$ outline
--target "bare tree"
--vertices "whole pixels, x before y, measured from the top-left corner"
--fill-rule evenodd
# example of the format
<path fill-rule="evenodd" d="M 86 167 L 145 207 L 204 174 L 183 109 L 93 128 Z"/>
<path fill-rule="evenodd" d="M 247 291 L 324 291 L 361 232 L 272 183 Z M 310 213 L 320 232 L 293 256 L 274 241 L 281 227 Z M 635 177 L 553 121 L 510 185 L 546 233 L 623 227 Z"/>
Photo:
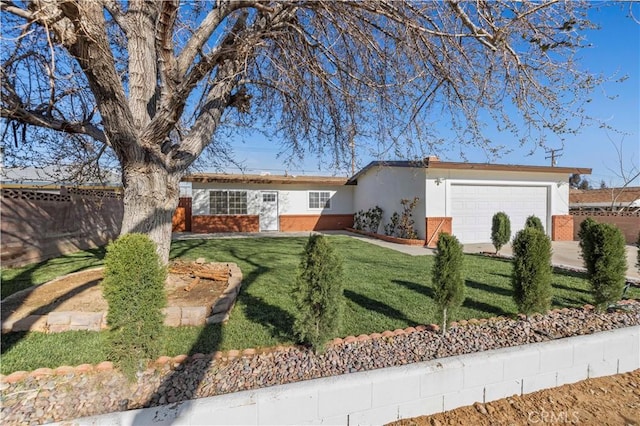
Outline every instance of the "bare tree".
<path fill-rule="evenodd" d="M 121 166 L 125 209 L 122 232 L 146 232 L 157 242 L 162 259 L 168 260 L 172 214 L 178 202 L 180 178 L 207 147 L 219 158 L 227 152 L 223 132 L 235 126 L 257 124 L 300 156 L 308 152 L 332 155 L 337 166 L 350 161 L 354 148 L 371 139 L 380 145 L 379 152 L 395 151 L 415 157 L 441 141 L 433 123 L 446 121 L 456 133 L 456 142 L 480 145 L 492 153 L 497 147 L 483 135 L 483 117 L 490 115 L 520 143 L 544 144 L 540 137 L 549 130 L 559 134 L 577 132 L 586 119 L 582 104 L 591 90 L 603 79 L 579 68 L 573 57 L 582 45 L 584 30 L 592 27 L 585 15 L 589 2 L 517 1 L 436 2 L 389 0 L 365 1 L 295 1 L 221 0 L 202 2 L 119 0 L 0 0 L 2 14 L 1 109 L 4 126 L 34 126 L 92 141 L 94 162 L 106 151 L 112 152 Z"/>
<path fill-rule="evenodd" d="M 628 165 L 625 163 L 626 155 L 623 154 L 624 135 L 621 139 L 619 143 L 615 143 L 609 135 L 607 135 L 608 138 L 615 150 L 618 158 L 618 169 L 616 170 L 609 168 L 622 182 L 622 186 L 618 188 L 611 188 L 612 201 L 610 210 L 613 212 L 620 212 L 624 211 L 632 206 L 633 201 L 629 202 L 626 206 L 622 205 L 616 207 L 617 202 L 620 197 L 627 188 L 640 177 L 640 170 L 631 158 Z"/>

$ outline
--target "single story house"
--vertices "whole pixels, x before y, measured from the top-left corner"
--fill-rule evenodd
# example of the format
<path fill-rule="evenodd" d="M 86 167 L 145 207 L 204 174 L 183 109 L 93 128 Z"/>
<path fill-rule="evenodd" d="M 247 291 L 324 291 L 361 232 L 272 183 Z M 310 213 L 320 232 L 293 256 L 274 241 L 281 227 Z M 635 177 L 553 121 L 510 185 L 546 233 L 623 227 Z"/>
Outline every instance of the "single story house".
<path fill-rule="evenodd" d="M 503 211 L 510 216 L 512 235 L 523 228 L 526 218 L 531 215 L 538 215 L 552 240 L 573 240 L 573 219 L 569 212 L 569 176 L 574 173 L 591 174 L 591 169 L 579 168 L 452 162 L 439 161 L 437 157 L 429 157 L 421 161 L 373 161 L 350 178 L 329 177 L 209 174 L 188 175 L 184 180 L 192 183 L 192 232 L 222 232 L 297 231 L 341 229 L 352 226 L 354 213 L 377 206 L 383 208 L 381 231 L 393 213 L 402 211 L 401 200 L 419 198 L 413 213 L 417 234 L 429 246 L 434 246 L 440 232 L 448 232 L 457 236 L 462 243 L 490 242 L 491 219 L 496 212 Z"/>

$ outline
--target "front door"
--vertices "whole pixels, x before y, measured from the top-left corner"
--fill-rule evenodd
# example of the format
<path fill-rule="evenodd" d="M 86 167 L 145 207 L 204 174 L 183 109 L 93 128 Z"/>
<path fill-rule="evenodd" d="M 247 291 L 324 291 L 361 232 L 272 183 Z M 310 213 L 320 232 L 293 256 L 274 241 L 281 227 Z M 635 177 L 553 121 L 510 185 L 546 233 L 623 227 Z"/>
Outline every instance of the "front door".
<path fill-rule="evenodd" d="M 277 191 L 262 191 L 261 193 L 262 201 L 260 209 L 260 231 L 278 231 L 278 195 Z"/>

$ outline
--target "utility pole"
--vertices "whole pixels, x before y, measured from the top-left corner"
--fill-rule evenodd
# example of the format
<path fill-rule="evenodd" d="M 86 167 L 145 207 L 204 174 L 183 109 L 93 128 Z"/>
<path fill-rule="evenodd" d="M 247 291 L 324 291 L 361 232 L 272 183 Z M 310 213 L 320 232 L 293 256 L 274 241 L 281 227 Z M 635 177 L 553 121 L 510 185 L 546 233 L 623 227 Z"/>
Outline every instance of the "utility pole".
<path fill-rule="evenodd" d="M 562 156 L 562 154 L 557 154 L 555 153 L 560 152 L 564 149 L 562 148 L 558 149 L 553 149 L 545 150 L 546 153 L 550 153 L 550 155 L 545 157 L 545 159 L 551 159 L 551 167 L 555 167 L 556 165 L 556 160 L 557 158 Z"/>

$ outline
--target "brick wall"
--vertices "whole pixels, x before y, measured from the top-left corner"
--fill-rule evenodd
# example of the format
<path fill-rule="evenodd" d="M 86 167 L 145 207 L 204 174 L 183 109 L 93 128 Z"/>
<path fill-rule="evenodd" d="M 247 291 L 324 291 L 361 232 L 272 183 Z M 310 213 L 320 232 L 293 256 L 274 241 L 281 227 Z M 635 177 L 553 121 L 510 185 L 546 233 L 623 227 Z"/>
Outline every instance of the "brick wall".
<path fill-rule="evenodd" d="M 436 247 L 438 240 L 439 234 L 445 232 L 451 234 L 452 232 L 452 217 L 425 217 L 426 225 L 426 239 L 425 241 L 427 246 L 432 248 Z"/>
<path fill-rule="evenodd" d="M 638 233 L 640 230 L 640 212 L 631 213 L 631 212 L 616 213 L 608 212 L 570 212 L 574 219 L 573 228 L 573 239 L 578 240 L 578 233 L 580 228 L 580 224 L 588 217 L 590 217 L 598 222 L 612 224 L 618 227 L 622 232 L 625 238 L 627 244 L 635 244 L 638 238 Z"/>
<path fill-rule="evenodd" d="M 279 218 L 280 231 L 283 232 L 332 230 L 339 230 L 353 226 L 353 215 L 349 214 L 335 214 L 331 215 L 281 215 Z"/>
<path fill-rule="evenodd" d="M 552 218 L 552 241 L 570 241 L 574 240 L 574 233 L 573 231 L 574 227 L 574 223 L 573 216 L 569 215 L 553 215 Z"/>
<path fill-rule="evenodd" d="M 80 250 L 96 247 L 104 245 L 119 235 L 123 213 L 123 203 L 119 195 L 111 191 L 66 191 L 62 188 L 61 193 L 45 193 L 28 189 L 11 189 L 3 188 L 0 208 L 3 216 L 0 222 L 1 244 L 1 259 L 3 267 L 13 267 L 41 261 Z"/>
<path fill-rule="evenodd" d="M 259 232 L 259 215 L 222 215 L 218 216 L 210 215 L 196 215 L 192 216 L 191 225 L 192 232 L 197 233 L 235 232 Z"/>
<path fill-rule="evenodd" d="M 172 220 L 172 232 L 191 232 L 192 203 L 192 197 L 180 197 L 178 206 L 175 211 Z"/>

